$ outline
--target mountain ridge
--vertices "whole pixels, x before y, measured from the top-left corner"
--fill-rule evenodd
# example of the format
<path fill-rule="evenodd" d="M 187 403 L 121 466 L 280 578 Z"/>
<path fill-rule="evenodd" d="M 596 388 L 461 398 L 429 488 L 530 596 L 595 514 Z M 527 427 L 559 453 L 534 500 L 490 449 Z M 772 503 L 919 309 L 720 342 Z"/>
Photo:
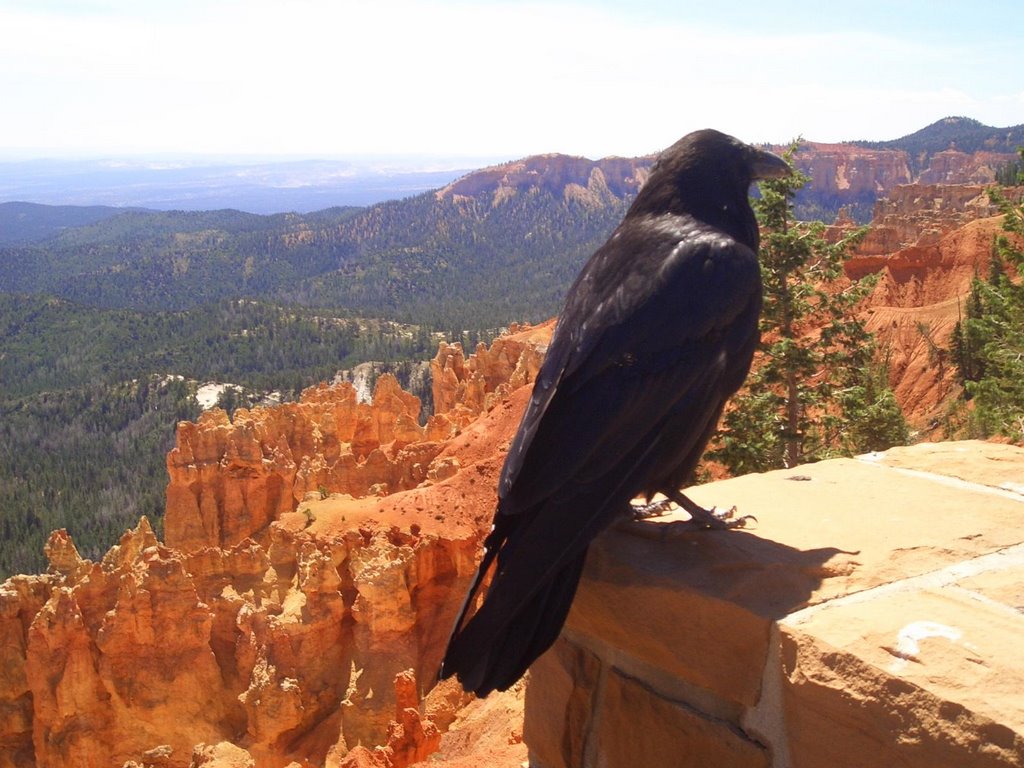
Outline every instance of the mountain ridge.
<path fill-rule="evenodd" d="M 879 141 L 859 140 L 844 142 L 868 148 L 903 149 L 909 151 L 913 148 L 922 148 L 934 153 L 950 148 L 951 143 L 956 144 L 961 151 L 970 152 L 981 150 L 1014 153 L 1019 146 L 1024 145 L 1024 124 L 1004 127 L 995 127 L 986 125 L 975 119 L 961 116 L 949 116 L 941 119 L 912 133 L 896 139 Z"/>
<path fill-rule="evenodd" d="M 337 207 L 306 214 L 253 214 L 236 211 L 126 211 L 80 226 L 38 225 L 48 238 L 26 244 L 0 245 L 0 292 L 48 292 L 81 304 L 112 308 L 180 310 L 222 300 L 253 297 L 308 306 L 328 306 L 443 329 L 494 328 L 516 321 L 537 322 L 555 314 L 565 289 L 582 264 L 619 221 L 649 171 L 654 157 L 592 159 L 547 153 L 491 166 L 464 175 L 435 190 L 366 207 Z M 805 141 L 795 160 L 813 181 L 798 197 L 799 216 L 830 221 L 843 206 L 856 221 L 867 221 L 874 201 L 899 185 L 918 180 L 930 166 L 915 174 L 910 153 L 891 142 L 879 150 L 853 143 L 825 145 Z M 1014 155 L 989 151 L 973 156 L 946 149 L 933 153 L 935 181 L 983 183 L 993 179 L 1000 163 L 1013 161 Z M 972 121 L 940 122 L 909 137 L 932 136 L 930 146 L 938 147 L 949 133 L 963 127 L 971 141 L 995 142 L 994 136 L 1016 136 L 1015 129 L 994 129 Z"/>

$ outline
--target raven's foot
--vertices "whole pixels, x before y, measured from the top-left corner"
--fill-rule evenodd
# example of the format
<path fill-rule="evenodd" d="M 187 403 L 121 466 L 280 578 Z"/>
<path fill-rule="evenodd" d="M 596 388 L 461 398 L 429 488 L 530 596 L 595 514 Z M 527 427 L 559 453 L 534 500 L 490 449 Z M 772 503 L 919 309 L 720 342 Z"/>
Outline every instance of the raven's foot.
<path fill-rule="evenodd" d="M 630 513 L 623 525 L 625 529 L 643 536 L 662 539 L 674 535 L 701 530 L 724 530 L 747 527 L 750 521 L 756 522 L 756 518 L 751 515 L 736 517 L 736 506 L 721 510 L 715 507 L 707 509 L 695 503 L 680 491 L 667 493 L 667 498 L 645 504 L 630 504 Z M 649 526 L 642 524 L 647 520 L 670 513 L 676 505 L 686 511 L 690 516 L 690 520 L 675 520 L 663 525 Z"/>
<path fill-rule="evenodd" d="M 749 515 L 735 517 L 736 509 L 735 505 L 725 510 L 720 510 L 715 507 L 705 509 L 691 500 L 680 491 L 675 491 L 667 494 L 670 499 L 686 511 L 691 517 L 691 524 L 702 530 L 722 530 L 747 527 L 748 521 L 757 522 L 756 517 Z"/>
<path fill-rule="evenodd" d="M 630 504 L 631 516 L 629 519 L 633 521 L 641 521 L 656 517 L 662 516 L 672 512 L 673 502 L 668 498 L 644 504 Z"/>
<path fill-rule="evenodd" d="M 702 507 L 691 500 L 680 491 L 668 493 L 668 497 L 686 511 L 691 517 L 691 524 L 701 530 L 722 530 L 746 527 L 748 521 L 756 521 L 755 517 L 748 515 L 735 517 L 736 509 L 735 505 L 722 511 L 715 507 L 708 509 Z"/>

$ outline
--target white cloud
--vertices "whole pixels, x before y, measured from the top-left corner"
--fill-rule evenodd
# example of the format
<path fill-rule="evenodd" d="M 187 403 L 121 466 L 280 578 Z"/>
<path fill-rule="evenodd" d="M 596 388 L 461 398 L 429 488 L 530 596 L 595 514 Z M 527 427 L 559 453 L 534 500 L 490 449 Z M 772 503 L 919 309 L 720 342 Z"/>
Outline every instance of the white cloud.
<path fill-rule="evenodd" d="M 966 114 L 999 124 L 1022 123 L 1020 90 L 1000 87 L 998 69 L 988 61 L 985 79 L 970 71 L 972 56 L 885 34 L 855 32 L 816 34 L 737 32 L 734 27 L 689 24 L 684 18 L 563 4 L 506 2 L 321 0 L 146 3 L 98 0 L 72 14 L 59 2 L 0 4 L 0 100 L 10 117 L 0 122 L 0 146 L 96 147 L 114 151 L 156 150 L 288 153 L 419 152 L 482 154 L 561 151 L 592 155 L 645 153 L 659 149 L 693 128 L 713 125 L 752 141 L 783 141 L 799 133 L 809 139 L 894 138 L 948 114 Z"/>

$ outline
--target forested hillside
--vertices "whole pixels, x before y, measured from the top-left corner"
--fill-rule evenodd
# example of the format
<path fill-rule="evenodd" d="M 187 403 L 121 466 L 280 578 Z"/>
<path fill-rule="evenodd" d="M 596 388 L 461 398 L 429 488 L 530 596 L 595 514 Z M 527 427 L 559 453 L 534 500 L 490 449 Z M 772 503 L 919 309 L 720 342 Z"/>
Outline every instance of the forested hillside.
<path fill-rule="evenodd" d="M 0 359 L 0 392 L 5 401 L 38 393 L 131 379 L 154 373 L 182 375 L 189 379 L 231 381 L 259 391 L 280 390 L 292 396 L 311 383 L 330 378 L 340 367 L 367 360 L 394 360 L 432 355 L 437 341 L 424 329 L 405 327 L 385 321 L 357 319 L 349 313 L 280 306 L 253 300 L 229 300 L 183 312 L 93 309 L 52 297 L 0 294 L 0 336 L 3 340 L 3 353 Z"/>
<path fill-rule="evenodd" d="M 0 203 L 0 246 L 25 244 L 50 238 L 71 227 L 86 226 L 107 218 L 123 213 L 124 209 L 105 206 L 53 206 L 22 202 Z"/>
<path fill-rule="evenodd" d="M 315 306 L 343 307 L 358 314 L 451 329 L 493 327 L 520 320 L 539 320 L 555 313 L 565 287 L 585 259 L 621 217 L 632 196 L 607 192 L 597 199 L 566 195 L 565 186 L 529 185 L 509 188 L 499 201 L 490 188 L 474 196 L 426 194 L 365 209 L 330 209 L 312 214 L 261 216 L 233 211 L 185 212 L 130 211 L 84 226 L 64 228 L 51 237 L 28 245 L 0 247 L 0 293 L 45 292 L 98 307 L 171 310 L 192 308 L 225 299 L 252 297 Z"/>
<path fill-rule="evenodd" d="M 207 381 L 230 382 L 244 387 L 244 393 L 230 398 L 232 405 L 245 405 L 273 390 L 292 400 L 303 388 L 333 377 L 337 370 L 367 360 L 390 360 L 401 380 L 404 368 L 396 361 L 428 359 L 436 349 L 436 338 L 424 330 L 376 320 L 357 319 L 348 314 L 278 306 L 251 300 L 225 301 L 187 311 L 170 312 L 87 308 L 55 297 L 0 295 L 0 527 L 0 580 L 11 573 L 36 571 L 45 566 L 42 547 L 51 529 L 66 527 L 87 556 L 98 556 L 144 513 L 160 530 L 167 477 L 164 463 L 178 420 L 197 418 L 196 385 Z M 429 388 L 416 389 L 429 411 Z"/>
<path fill-rule="evenodd" d="M 197 418 L 199 410 L 193 395 L 196 387 L 180 379 L 151 376 L 137 381 L 114 384 L 99 383 L 0 402 L 0 580 L 14 573 L 37 572 L 46 566 L 42 548 L 51 530 L 67 527 L 88 557 L 97 558 L 144 514 L 159 525 L 163 515 L 166 474 L 164 458 L 173 443 L 173 429 L 177 420 Z"/>
<path fill-rule="evenodd" d="M 621 219 L 631 198 L 609 198 L 600 205 L 564 198 L 555 192 L 535 188 L 494 205 L 488 199 L 435 199 L 433 195 L 377 207 L 350 221 L 342 228 L 351 232 L 366 228 L 373 246 L 362 248 L 335 269 L 283 293 L 285 297 L 315 305 L 331 302 L 363 313 L 380 312 L 389 317 L 442 329 L 485 328 L 517 321 L 539 321 L 556 314 L 567 287 L 586 259 Z"/>
<path fill-rule="evenodd" d="M 98 307 L 171 310 L 193 308 L 221 300 L 251 297 L 310 306 L 342 307 L 358 314 L 426 325 L 439 330 L 497 327 L 515 321 L 539 321 L 556 313 L 565 290 L 583 262 L 621 218 L 646 175 L 654 158 L 607 158 L 595 161 L 559 155 L 542 155 L 474 172 L 440 190 L 364 208 L 331 208 L 308 214 L 255 215 L 236 211 L 125 211 L 109 216 L 110 209 L 6 210 L 0 205 L 0 252 L 0 292 L 45 292 Z M 797 217 L 831 220 L 843 205 L 865 221 L 877 196 L 892 185 L 911 182 L 935 154 L 956 146 L 961 152 L 985 152 L 984 163 L 994 163 L 1024 140 L 1024 126 L 997 129 L 963 118 L 947 118 L 907 137 L 887 142 L 849 142 L 860 149 L 853 153 L 811 144 L 799 154 L 800 165 L 813 178 L 797 200 Z M 978 170 L 968 157 L 963 172 Z M 885 163 L 871 153 L 884 149 Z M 945 170 L 943 183 L 957 183 Z"/>

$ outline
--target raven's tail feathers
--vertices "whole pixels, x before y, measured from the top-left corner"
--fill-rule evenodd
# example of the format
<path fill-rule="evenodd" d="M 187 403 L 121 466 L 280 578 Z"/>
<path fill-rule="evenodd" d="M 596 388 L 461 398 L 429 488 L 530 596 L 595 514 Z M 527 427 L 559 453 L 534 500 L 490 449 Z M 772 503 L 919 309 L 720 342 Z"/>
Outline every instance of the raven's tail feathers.
<path fill-rule="evenodd" d="M 467 592 L 456 618 L 449 639 L 448 648 L 439 668 L 437 679 L 442 681 L 458 671 L 450 660 L 452 643 L 460 636 L 470 608 L 475 602 L 482 583 L 497 555 L 500 548 L 501 538 L 496 530 L 492 530 L 491 534 L 484 541 L 484 553 L 471 585 Z"/>
<path fill-rule="evenodd" d="M 535 659 L 554 643 L 566 619 L 576 591 L 586 557 L 584 549 L 570 560 L 511 616 L 487 609 L 505 602 L 499 599 L 491 601 L 491 593 L 481 610 L 461 628 L 468 604 L 464 606 L 441 667 L 441 679 L 456 674 L 466 690 L 470 690 L 483 697 L 493 690 L 505 690 L 517 681 Z M 470 594 L 474 594 L 482 579 L 483 565 Z M 492 584 L 492 590 L 502 590 L 501 580 Z"/>

